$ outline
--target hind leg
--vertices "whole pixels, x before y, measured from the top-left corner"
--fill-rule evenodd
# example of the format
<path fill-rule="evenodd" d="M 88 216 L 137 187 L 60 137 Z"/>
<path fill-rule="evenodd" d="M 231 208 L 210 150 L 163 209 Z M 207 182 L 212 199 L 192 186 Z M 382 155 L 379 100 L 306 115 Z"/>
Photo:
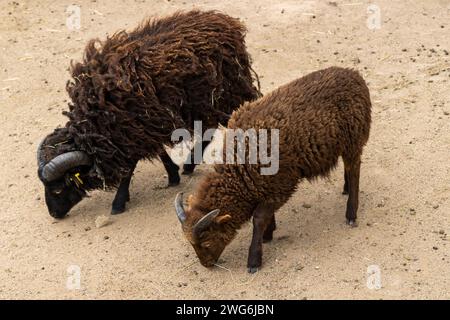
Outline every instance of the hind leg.
<path fill-rule="evenodd" d="M 344 195 L 348 195 L 349 194 L 348 179 L 347 171 L 345 169 L 344 176 L 344 185 L 342 194 Z"/>
<path fill-rule="evenodd" d="M 275 214 L 273 214 L 272 218 L 270 223 L 266 228 L 263 235 L 263 241 L 264 243 L 269 242 L 273 239 L 273 233 L 276 228 Z"/>
<path fill-rule="evenodd" d="M 357 156 L 350 158 L 344 158 L 345 174 L 347 180 L 348 192 L 349 196 L 347 201 L 346 216 L 347 224 L 353 227 L 356 226 L 357 213 L 359 202 L 359 188 L 360 168 L 361 164 L 360 155 L 358 154 Z"/>

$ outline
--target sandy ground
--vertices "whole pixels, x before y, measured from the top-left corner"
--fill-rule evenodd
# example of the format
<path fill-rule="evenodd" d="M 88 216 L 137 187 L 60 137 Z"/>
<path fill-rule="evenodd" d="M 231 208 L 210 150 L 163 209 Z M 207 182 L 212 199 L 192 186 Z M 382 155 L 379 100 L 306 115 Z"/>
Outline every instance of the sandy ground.
<path fill-rule="evenodd" d="M 146 1 L 76 1 L 81 8 L 81 29 L 73 32 L 66 27 L 66 8 L 74 1 L 4 1 L 0 2 L 0 171 L 0 298 L 34 298 L 203 299 L 208 298 L 305 299 L 411 299 L 450 299 L 450 163 L 450 0 L 376 1 L 381 11 L 381 29 L 370 30 L 367 25 L 369 2 L 364 0 L 322 1 L 192 1 L 188 0 Z M 301 184 L 297 193 L 278 213 L 278 228 L 273 242 L 265 245 L 263 270 L 253 275 L 246 273 L 246 261 L 251 232 L 250 225 L 246 226 L 223 254 L 219 264 L 224 267 L 207 270 L 200 265 L 191 247 L 184 239 L 172 206 L 176 191 L 190 192 L 209 168 L 203 164 L 192 177 L 184 177 L 178 187 L 165 190 L 165 171 L 160 163 L 140 163 L 132 183 L 132 200 L 126 213 L 113 218 L 112 223 L 99 229 L 94 225 L 97 216 L 109 213 L 113 193 L 97 192 L 79 205 L 63 221 L 55 221 L 48 215 L 43 196 L 43 188 L 36 175 L 35 149 L 40 140 L 57 126 L 66 123 L 61 112 L 67 108 L 66 84 L 70 61 L 81 57 L 85 43 L 91 38 L 104 36 L 121 28 L 131 28 L 148 15 L 157 16 L 192 7 L 220 10 L 242 19 L 248 27 L 247 43 L 265 92 L 311 71 L 333 65 L 356 67 L 369 82 L 373 104 L 373 127 L 363 160 L 358 228 L 350 229 L 343 223 L 346 198 L 341 195 L 343 169 L 341 164 L 328 181 Z M 74 270 L 79 266 L 81 278 L 79 290 L 66 284 Z M 382 288 L 366 285 L 379 274 L 369 275 L 379 268 Z"/>

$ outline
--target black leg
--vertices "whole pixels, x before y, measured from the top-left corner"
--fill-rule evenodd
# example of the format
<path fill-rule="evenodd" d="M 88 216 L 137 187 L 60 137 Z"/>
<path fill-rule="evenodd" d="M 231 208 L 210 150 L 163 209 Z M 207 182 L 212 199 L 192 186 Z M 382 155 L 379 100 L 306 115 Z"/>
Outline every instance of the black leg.
<path fill-rule="evenodd" d="M 130 200 L 129 189 L 130 184 L 133 173 L 136 165 L 134 165 L 130 172 L 129 176 L 123 179 L 122 180 L 120 184 L 112 204 L 112 208 L 111 213 L 113 215 L 122 213 L 125 211 L 126 203 Z"/>
<path fill-rule="evenodd" d="M 253 235 L 251 244 L 249 250 L 248 261 L 248 265 L 247 265 L 249 273 L 255 273 L 262 264 L 262 248 L 263 238 L 266 228 L 270 225 L 273 220 L 274 210 L 271 206 L 263 205 L 259 205 L 255 210 L 253 214 Z"/>
<path fill-rule="evenodd" d="M 199 146 L 200 142 L 198 142 L 191 151 L 188 157 L 189 163 L 185 163 L 183 166 L 183 170 L 182 174 L 185 175 L 187 175 L 193 173 L 194 170 L 196 165 L 194 157 L 194 152 L 195 148 Z M 202 158 L 203 156 L 204 151 L 211 141 L 202 141 L 201 144 L 201 146 Z"/>
<path fill-rule="evenodd" d="M 273 214 L 270 224 L 269 224 L 264 232 L 263 237 L 263 242 L 270 242 L 273 238 L 273 233 L 276 228 L 275 214 Z"/>
<path fill-rule="evenodd" d="M 179 170 L 179 166 L 175 164 L 165 150 L 163 150 L 159 155 L 160 158 L 167 172 L 168 176 L 168 186 L 174 186 L 179 184 L 180 182 L 180 177 L 178 172 Z"/>
<path fill-rule="evenodd" d="M 344 185 L 342 194 L 344 195 L 348 195 L 349 194 L 348 179 L 348 174 L 347 170 L 345 170 L 344 175 Z"/>
<path fill-rule="evenodd" d="M 356 221 L 357 217 L 357 213 L 359 202 L 359 188 L 360 166 L 361 164 L 359 156 L 355 160 L 350 163 L 346 163 L 346 170 L 348 173 L 348 181 L 349 197 L 347 203 L 346 216 L 347 224 L 353 227 L 357 226 Z"/>

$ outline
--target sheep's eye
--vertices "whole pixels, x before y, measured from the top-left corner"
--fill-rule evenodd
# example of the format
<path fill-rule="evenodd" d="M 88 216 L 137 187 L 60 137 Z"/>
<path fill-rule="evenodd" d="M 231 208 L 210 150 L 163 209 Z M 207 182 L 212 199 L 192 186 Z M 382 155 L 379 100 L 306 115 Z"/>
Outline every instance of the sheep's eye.
<path fill-rule="evenodd" d="M 57 195 L 61 194 L 63 190 L 61 189 L 55 189 L 57 190 L 53 190 L 53 192 L 56 196 Z"/>

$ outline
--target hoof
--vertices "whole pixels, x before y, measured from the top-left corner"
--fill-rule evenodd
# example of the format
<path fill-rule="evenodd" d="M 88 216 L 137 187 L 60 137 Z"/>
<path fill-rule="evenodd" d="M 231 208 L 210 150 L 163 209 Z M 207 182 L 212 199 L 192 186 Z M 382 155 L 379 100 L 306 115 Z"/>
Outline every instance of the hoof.
<path fill-rule="evenodd" d="M 194 168 L 184 167 L 183 168 L 182 175 L 190 175 L 194 172 Z"/>
<path fill-rule="evenodd" d="M 351 219 L 347 219 L 346 224 L 353 228 L 358 226 L 357 222 L 356 221 L 356 220 Z"/>
<path fill-rule="evenodd" d="M 266 236 L 268 237 L 263 237 L 263 243 L 267 243 L 272 241 L 273 240 L 273 236 Z"/>
<path fill-rule="evenodd" d="M 125 207 L 121 208 L 112 208 L 111 213 L 111 215 L 115 215 L 120 214 L 126 211 Z"/>
<path fill-rule="evenodd" d="M 169 187 L 176 186 L 180 184 L 180 180 L 175 180 L 177 181 L 169 181 L 168 186 Z"/>
<path fill-rule="evenodd" d="M 256 273 L 259 269 L 258 267 L 248 267 L 248 273 L 252 274 Z"/>
<path fill-rule="evenodd" d="M 190 164 L 186 164 L 182 166 L 184 167 L 183 168 L 182 175 L 189 175 L 193 173 L 195 168 L 195 165 Z"/>

